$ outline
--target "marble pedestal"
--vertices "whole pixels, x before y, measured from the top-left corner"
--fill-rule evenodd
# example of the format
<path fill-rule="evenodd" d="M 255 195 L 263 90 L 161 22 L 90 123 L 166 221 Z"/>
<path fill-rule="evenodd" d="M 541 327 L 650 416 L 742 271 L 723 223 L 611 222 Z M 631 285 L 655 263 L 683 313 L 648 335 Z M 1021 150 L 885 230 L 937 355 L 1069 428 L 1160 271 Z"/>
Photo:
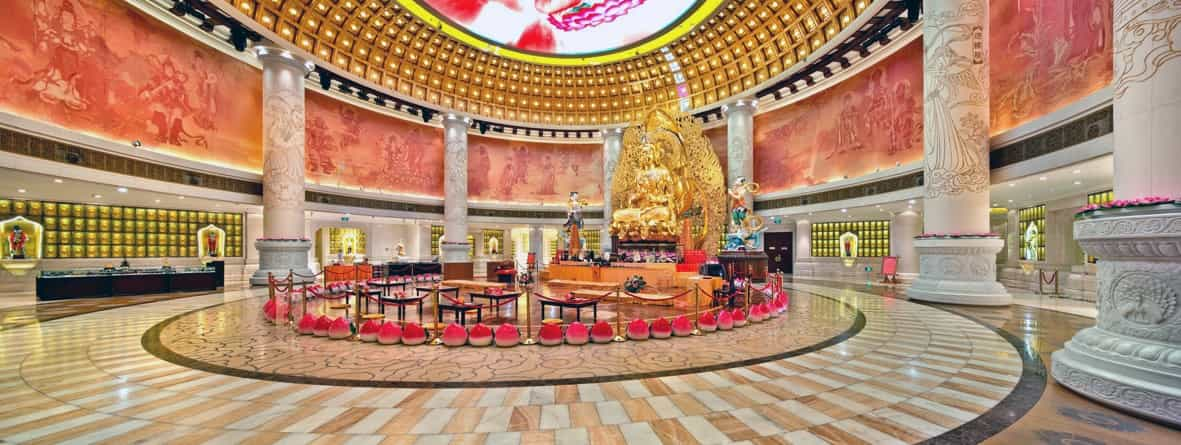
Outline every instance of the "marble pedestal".
<path fill-rule="evenodd" d="M 258 286 L 268 285 L 268 273 L 272 273 L 277 278 L 282 278 L 287 276 L 289 272 L 307 276 L 314 275 L 308 266 L 308 253 L 312 244 L 310 240 L 256 240 L 255 246 L 259 254 L 259 268 L 250 278 L 251 285 Z M 309 279 L 303 280 L 296 277 L 295 282 L 312 281 Z"/>
<path fill-rule="evenodd" d="M 1004 242 L 1000 238 L 944 239 L 915 239 L 914 246 L 919 255 L 919 275 L 906 293 L 912 299 L 940 303 L 995 306 L 1011 304 L 1012 298 L 1002 284 L 997 281 L 996 270 L 996 254 L 1003 248 Z"/>
<path fill-rule="evenodd" d="M 466 243 L 460 244 L 444 244 L 440 246 L 443 268 L 443 278 L 447 280 L 458 279 L 464 279 L 469 280 L 474 278 L 474 265 L 470 256 L 471 245 Z"/>
<path fill-rule="evenodd" d="M 1171 205 L 1148 209 L 1103 211 L 1074 222 L 1074 236 L 1088 254 L 1098 257 L 1098 313 L 1096 326 L 1082 330 L 1052 355 L 1052 376 L 1061 384 L 1089 398 L 1135 414 L 1175 425 L 1181 425 L 1181 316 L 1177 305 L 1181 290 L 1181 209 Z"/>

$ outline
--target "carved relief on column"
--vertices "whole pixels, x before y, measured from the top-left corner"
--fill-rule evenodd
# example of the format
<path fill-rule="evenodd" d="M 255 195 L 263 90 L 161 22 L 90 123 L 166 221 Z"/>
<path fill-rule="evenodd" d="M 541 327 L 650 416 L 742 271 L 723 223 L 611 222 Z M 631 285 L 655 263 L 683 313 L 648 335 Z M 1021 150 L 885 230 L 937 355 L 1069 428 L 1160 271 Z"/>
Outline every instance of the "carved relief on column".
<path fill-rule="evenodd" d="M 1119 98 L 1124 96 L 1131 84 L 1151 81 L 1168 61 L 1181 56 L 1181 0 L 1116 0 L 1114 7 L 1114 30 L 1116 38 L 1114 43 L 1115 75 L 1115 97 Z"/>
<path fill-rule="evenodd" d="M 927 198 L 952 197 L 966 193 L 987 192 L 989 184 L 988 147 L 989 131 L 988 62 L 988 4 L 982 0 L 926 0 L 924 4 L 924 113 L 926 185 L 925 189 Z"/>
<path fill-rule="evenodd" d="M 440 248 L 444 262 L 467 262 L 471 260 L 469 245 L 466 240 L 468 233 L 467 215 L 468 185 L 468 154 L 467 131 L 471 123 L 470 118 L 448 113 L 443 119 L 444 131 L 444 165 L 445 175 L 444 190 L 445 194 L 444 207 L 444 234 L 447 242 Z"/>
<path fill-rule="evenodd" d="M 304 188 L 304 159 L 305 153 L 304 134 L 304 108 L 302 91 L 296 96 L 292 91 L 268 91 L 264 98 L 264 164 L 263 169 L 265 206 L 281 208 L 302 208 Z"/>

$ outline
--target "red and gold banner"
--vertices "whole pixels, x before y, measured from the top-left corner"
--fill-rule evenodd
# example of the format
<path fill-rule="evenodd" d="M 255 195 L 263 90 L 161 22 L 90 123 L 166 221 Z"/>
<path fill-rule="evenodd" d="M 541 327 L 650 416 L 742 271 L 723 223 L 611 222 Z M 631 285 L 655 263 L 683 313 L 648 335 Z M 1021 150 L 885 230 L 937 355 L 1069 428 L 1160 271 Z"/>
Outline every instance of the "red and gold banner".
<path fill-rule="evenodd" d="M 991 134 L 997 134 L 1052 112 L 1107 86 L 1113 78 L 1112 45 L 1112 0 L 991 0 L 990 17 Z"/>
<path fill-rule="evenodd" d="M 602 181 L 602 146 L 598 144 L 551 144 L 516 141 L 468 135 L 468 189 L 469 199 L 479 201 L 558 204 L 565 203 L 570 192 L 579 192 L 580 197 L 595 205 L 603 202 Z"/>
<path fill-rule="evenodd" d="M 921 160 L 923 155 L 922 110 L 922 42 L 916 40 L 892 55 L 857 75 L 801 101 L 754 117 L 754 154 L 755 179 L 761 186 L 760 194 L 818 184 L 847 176 L 851 178 L 871 173 L 878 168 L 884 169 Z"/>
<path fill-rule="evenodd" d="M 116 141 L 141 140 L 145 148 L 188 159 L 254 172 L 261 171 L 261 76 L 257 69 L 223 54 L 116 0 L 34 0 L 6 2 L 0 18 L 0 77 L 7 87 L 0 89 L 0 110 Z"/>
<path fill-rule="evenodd" d="M 306 95 L 306 176 L 308 181 L 319 185 L 358 189 L 368 191 L 410 194 L 441 198 L 443 194 L 443 137 L 441 129 L 384 115 L 334 99 L 309 89 Z"/>

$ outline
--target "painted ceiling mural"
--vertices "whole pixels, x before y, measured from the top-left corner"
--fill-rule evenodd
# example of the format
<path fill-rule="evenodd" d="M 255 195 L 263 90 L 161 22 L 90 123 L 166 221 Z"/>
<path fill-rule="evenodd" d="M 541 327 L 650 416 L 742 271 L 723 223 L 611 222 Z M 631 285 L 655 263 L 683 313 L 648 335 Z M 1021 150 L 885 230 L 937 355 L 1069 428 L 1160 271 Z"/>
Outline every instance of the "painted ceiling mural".
<path fill-rule="evenodd" d="M 441 16 L 483 39 L 508 48 L 544 54 L 574 56 L 612 51 L 652 37 L 691 11 L 697 2 L 682 0 L 426 0 L 419 0 Z"/>
<path fill-rule="evenodd" d="M 469 200 L 480 201 L 511 202 L 529 204 L 560 204 L 565 203 L 569 193 L 575 191 L 592 204 L 601 204 L 603 200 L 602 179 L 602 144 L 551 144 L 515 141 L 468 135 L 468 186 Z"/>
<path fill-rule="evenodd" d="M 306 177 L 309 182 L 321 185 L 377 192 L 408 194 L 443 198 L 443 140 L 442 129 L 403 120 L 358 107 L 309 90 L 306 95 Z"/>
<path fill-rule="evenodd" d="M 1107 86 L 1113 78 L 1112 53 L 1112 0 L 990 0 L 991 88 L 991 133 L 997 134 L 1054 111 Z"/>
<path fill-rule="evenodd" d="M 840 83 L 792 105 L 755 116 L 754 153 L 755 179 L 761 186 L 761 194 L 819 184 L 847 176 L 851 178 L 871 173 L 878 168 L 884 169 L 921 160 L 923 155 L 922 108 L 922 41 L 916 40 L 877 64 Z"/>
<path fill-rule="evenodd" d="M 34 0 L 5 2 L 4 13 L 0 15 L 0 77 L 7 88 L 0 89 L 0 110 L 117 141 L 140 140 L 146 148 L 185 158 L 253 172 L 261 171 L 261 77 L 256 69 L 197 42 L 117 0 Z"/>

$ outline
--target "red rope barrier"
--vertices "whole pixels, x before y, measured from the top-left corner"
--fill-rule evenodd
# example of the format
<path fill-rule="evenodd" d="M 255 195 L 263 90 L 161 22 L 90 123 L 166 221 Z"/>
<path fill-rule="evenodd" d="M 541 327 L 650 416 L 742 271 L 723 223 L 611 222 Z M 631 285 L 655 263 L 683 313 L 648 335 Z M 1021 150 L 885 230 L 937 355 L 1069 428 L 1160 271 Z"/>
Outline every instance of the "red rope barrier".
<path fill-rule="evenodd" d="M 649 297 L 645 297 L 625 291 L 624 293 L 629 296 L 638 299 L 648 301 L 664 301 L 676 299 L 684 296 L 693 291 L 692 289 L 684 291 L 680 294 L 671 296 L 656 298 Z"/>

